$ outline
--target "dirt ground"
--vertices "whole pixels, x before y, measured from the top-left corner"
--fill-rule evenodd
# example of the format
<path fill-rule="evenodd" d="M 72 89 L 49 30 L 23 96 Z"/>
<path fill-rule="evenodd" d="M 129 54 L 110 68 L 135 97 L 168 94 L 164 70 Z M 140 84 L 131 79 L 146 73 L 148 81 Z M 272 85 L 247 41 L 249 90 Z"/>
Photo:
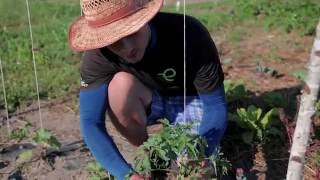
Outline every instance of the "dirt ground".
<path fill-rule="evenodd" d="M 254 98 L 253 101 L 259 101 L 259 99 L 265 92 L 286 92 L 291 100 L 293 108 L 286 112 L 284 116 L 289 122 L 294 122 L 296 114 L 296 107 L 298 104 L 295 100 L 300 95 L 301 81 L 292 75 L 292 72 L 305 67 L 309 58 L 309 54 L 313 39 L 312 37 L 303 37 L 293 34 L 289 34 L 279 38 L 279 31 L 266 32 L 265 30 L 257 28 L 251 31 L 249 36 L 244 36 L 239 43 L 231 44 L 227 36 L 222 34 L 213 34 L 212 36 L 215 41 L 220 54 L 226 79 L 230 79 L 236 81 L 242 80 Z M 92 156 L 82 141 L 79 129 L 79 114 L 75 111 L 73 102 L 68 100 L 63 102 L 49 101 L 51 102 L 42 102 L 42 108 L 43 126 L 48 129 L 52 130 L 57 137 L 62 143 L 63 147 L 61 151 L 48 153 L 45 159 L 40 159 L 27 163 L 22 163 L 17 160 L 18 154 L 22 151 L 28 149 L 35 149 L 34 145 L 29 142 L 21 142 L 9 141 L 5 138 L 6 134 L 6 122 L 5 113 L 1 111 L 0 122 L 0 179 L 38 179 L 55 180 L 59 179 L 67 180 L 75 179 L 80 180 L 88 179 L 89 175 L 85 168 L 88 162 L 93 160 Z M 234 167 L 233 168 L 243 168 L 248 175 L 248 179 L 284 179 L 286 174 L 289 144 L 285 143 L 280 146 L 276 140 L 264 146 L 241 147 L 236 145 L 230 138 L 236 132 L 232 123 L 228 128 L 223 144 L 225 152 L 228 152 L 228 156 Z M 23 127 L 26 123 L 31 123 L 32 130 L 39 128 L 39 121 L 36 102 L 11 116 L 9 120 L 12 128 Z M 120 151 L 128 162 L 132 162 L 135 148 L 119 135 L 107 118 L 107 128 L 118 146 Z M 266 66 L 277 70 L 277 76 L 270 76 L 256 71 L 257 62 L 261 62 Z M 306 179 L 312 180 L 314 175 L 315 170 L 307 166 L 306 171 Z M 232 103 L 229 108 L 235 108 Z M 287 127 L 283 127 L 285 132 Z"/>

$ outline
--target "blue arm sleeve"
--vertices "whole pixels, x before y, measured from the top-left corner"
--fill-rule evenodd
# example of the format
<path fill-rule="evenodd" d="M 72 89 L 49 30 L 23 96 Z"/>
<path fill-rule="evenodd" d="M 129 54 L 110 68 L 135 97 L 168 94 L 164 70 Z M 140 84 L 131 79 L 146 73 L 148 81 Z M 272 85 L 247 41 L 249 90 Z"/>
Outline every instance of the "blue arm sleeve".
<path fill-rule="evenodd" d="M 209 156 L 216 152 L 216 148 L 220 145 L 220 141 L 222 138 L 227 125 L 227 108 L 225 98 L 224 88 L 223 85 L 222 86 L 212 92 L 205 94 L 199 94 L 200 98 L 203 102 L 203 115 L 202 120 L 200 124 L 199 130 L 199 134 L 205 137 L 209 146 L 206 149 L 206 155 Z"/>
<path fill-rule="evenodd" d="M 108 85 L 104 84 L 93 89 L 85 90 L 80 90 L 80 129 L 85 142 L 89 148 L 91 152 L 96 159 L 104 168 L 118 179 L 120 180 L 124 179 L 125 176 L 130 173 L 131 169 L 130 165 L 127 163 L 118 150 L 112 139 L 108 134 L 105 127 L 105 113 L 108 105 L 107 86 Z"/>

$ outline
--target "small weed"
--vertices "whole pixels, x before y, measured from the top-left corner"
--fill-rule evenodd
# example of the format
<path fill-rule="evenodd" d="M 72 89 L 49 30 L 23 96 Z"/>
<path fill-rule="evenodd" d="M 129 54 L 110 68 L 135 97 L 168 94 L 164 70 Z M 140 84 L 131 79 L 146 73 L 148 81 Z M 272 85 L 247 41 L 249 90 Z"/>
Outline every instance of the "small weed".
<path fill-rule="evenodd" d="M 35 149 L 31 150 L 27 150 L 20 153 L 17 160 L 21 162 L 28 162 L 33 158 L 39 159 L 42 158 L 47 158 L 46 153 L 49 148 L 52 148 L 58 150 L 61 146 L 60 142 L 58 140 L 49 130 L 41 128 L 34 131 L 29 130 L 30 124 L 27 124 L 24 128 L 20 128 L 13 131 L 11 135 L 11 138 L 19 140 L 26 140 L 31 141 L 33 140 L 36 144 L 37 142 L 37 146 Z"/>
<path fill-rule="evenodd" d="M 294 71 L 290 74 L 297 78 L 303 81 L 306 79 L 306 74 L 307 76 L 306 71 L 305 69 L 298 69 Z"/>
<path fill-rule="evenodd" d="M 245 87 L 242 82 L 236 83 L 230 80 L 225 80 L 224 83 L 224 87 L 226 95 L 228 101 L 234 101 L 242 99 L 246 97 L 246 91 Z"/>
<path fill-rule="evenodd" d="M 28 136 L 28 131 L 26 127 L 22 128 L 14 129 L 11 133 L 10 138 L 12 139 L 16 139 L 20 141 L 27 138 Z"/>
<path fill-rule="evenodd" d="M 90 174 L 90 175 L 89 179 L 92 180 L 114 180 L 114 178 L 109 175 L 108 177 L 108 175 L 102 166 L 97 162 L 89 162 L 86 167 L 86 169 Z"/>
<path fill-rule="evenodd" d="M 262 65 L 259 61 L 256 65 L 256 71 L 260 73 L 265 74 L 271 77 L 277 76 L 278 74 L 278 72 L 276 70 L 269 67 Z"/>
<path fill-rule="evenodd" d="M 57 149 L 59 149 L 61 145 L 59 141 L 57 139 L 49 130 L 40 128 L 40 129 L 37 130 L 33 138 L 34 141 L 39 144 L 43 145 L 45 147 L 51 147 Z"/>

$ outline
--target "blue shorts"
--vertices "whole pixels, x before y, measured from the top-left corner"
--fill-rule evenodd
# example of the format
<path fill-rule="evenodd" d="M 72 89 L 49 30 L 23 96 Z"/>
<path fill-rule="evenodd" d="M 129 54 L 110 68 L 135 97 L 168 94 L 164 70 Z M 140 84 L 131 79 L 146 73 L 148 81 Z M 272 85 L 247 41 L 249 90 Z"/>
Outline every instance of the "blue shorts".
<path fill-rule="evenodd" d="M 147 124 L 150 125 L 156 123 L 157 120 L 161 118 L 165 118 L 169 120 L 171 124 L 175 125 L 178 124 L 185 124 L 194 123 L 193 127 L 191 130 L 192 133 L 198 134 L 200 123 L 202 119 L 203 113 L 203 103 L 199 96 L 186 96 L 186 102 L 185 113 L 184 110 L 184 96 L 161 96 L 158 92 L 154 92 L 153 94 L 151 106 L 151 111 L 147 118 L 148 120 Z"/>

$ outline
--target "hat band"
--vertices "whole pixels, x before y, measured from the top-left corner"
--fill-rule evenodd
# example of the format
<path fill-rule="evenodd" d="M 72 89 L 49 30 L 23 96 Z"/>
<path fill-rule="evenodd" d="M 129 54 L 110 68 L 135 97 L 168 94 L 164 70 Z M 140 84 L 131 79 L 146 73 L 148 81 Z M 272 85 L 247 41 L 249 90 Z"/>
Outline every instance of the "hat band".
<path fill-rule="evenodd" d="M 129 4 L 129 5 L 119 9 L 119 10 L 112 14 L 112 15 L 104 17 L 104 18 L 96 20 L 90 21 L 88 21 L 88 25 L 91 27 L 95 28 L 101 26 L 109 24 L 118 20 L 129 15 L 130 15 L 139 10 L 143 8 L 138 6 L 134 3 L 133 2 Z"/>

